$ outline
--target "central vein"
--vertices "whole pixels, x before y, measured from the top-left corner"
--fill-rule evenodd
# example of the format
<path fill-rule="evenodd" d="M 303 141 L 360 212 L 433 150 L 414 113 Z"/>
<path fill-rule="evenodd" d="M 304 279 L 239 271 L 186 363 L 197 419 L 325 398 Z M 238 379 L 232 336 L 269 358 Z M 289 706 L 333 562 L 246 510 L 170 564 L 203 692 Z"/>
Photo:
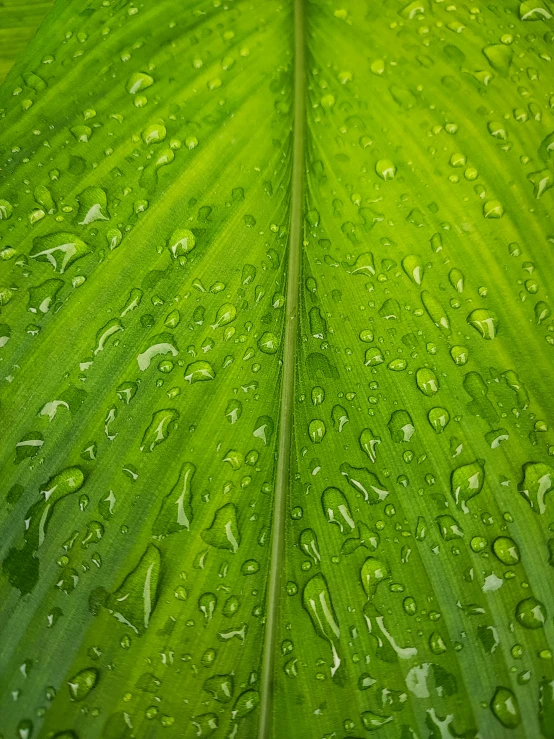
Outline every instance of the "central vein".
<path fill-rule="evenodd" d="M 305 118 L 305 41 L 303 0 L 294 0 L 294 32 L 295 36 L 293 158 L 291 182 L 291 202 L 286 306 L 283 355 L 283 366 L 278 446 L 278 455 L 272 524 L 270 564 L 266 603 L 266 624 L 263 649 L 258 739 L 270 739 L 272 726 L 272 707 L 276 644 L 278 631 L 282 565 L 284 557 L 286 500 L 290 477 L 290 467 L 293 421 L 296 347 L 297 337 L 302 244 L 302 221 L 304 174 Z"/>

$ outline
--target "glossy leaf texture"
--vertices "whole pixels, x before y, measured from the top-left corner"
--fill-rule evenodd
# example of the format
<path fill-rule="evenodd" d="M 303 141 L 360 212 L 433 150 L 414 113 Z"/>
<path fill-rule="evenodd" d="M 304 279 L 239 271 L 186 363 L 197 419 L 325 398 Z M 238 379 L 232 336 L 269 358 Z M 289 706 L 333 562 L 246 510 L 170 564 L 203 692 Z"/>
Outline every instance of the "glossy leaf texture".
<path fill-rule="evenodd" d="M 27 0 L 23 2 L 19 0 L 5 0 L 0 6 L 0 82 L 4 80 L 8 72 L 34 35 L 38 27 L 53 4 L 51 0 Z"/>
<path fill-rule="evenodd" d="M 279 608 L 271 736 L 407 739 L 554 737 L 553 564 L 554 556 L 552 400 L 552 165 L 554 135 L 551 8 L 539 3 L 463 6 L 437 2 L 305 3 L 305 28 L 295 28 L 292 2 L 126 2 L 58 3 L 0 90 L 1 262 L 2 570 L 0 736 L 57 739 L 257 736 L 262 649 L 268 608 Z M 304 213 L 294 424 L 284 562 L 271 562 L 270 552 L 284 353 L 294 125 L 294 34 L 305 33 L 307 102 Z M 270 568 L 283 572 L 280 602 L 265 599 Z"/>

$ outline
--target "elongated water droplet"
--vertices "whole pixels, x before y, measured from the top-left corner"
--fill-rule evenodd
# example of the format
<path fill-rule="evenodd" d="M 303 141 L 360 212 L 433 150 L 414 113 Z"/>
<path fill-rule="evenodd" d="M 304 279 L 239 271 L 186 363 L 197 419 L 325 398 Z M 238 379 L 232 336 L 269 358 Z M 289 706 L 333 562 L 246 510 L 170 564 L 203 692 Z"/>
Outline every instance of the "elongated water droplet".
<path fill-rule="evenodd" d="M 384 487 L 375 474 L 364 468 L 355 468 L 345 462 L 339 466 L 341 474 L 346 477 L 347 482 L 356 490 L 362 494 L 365 501 L 372 505 L 379 503 L 385 500 L 390 493 Z"/>
<path fill-rule="evenodd" d="M 225 303 L 219 308 L 215 317 L 215 321 L 212 325 L 212 329 L 216 329 L 222 326 L 227 325 L 232 322 L 236 319 L 237 313 L 236 309 L 234 305 L 230 303 Z"/>
<path fill-rule="evenodd" d="M 67 232 L 59 232 L 35 238 L 33 242 L 33 246 L 29 254 L 32 259 L 49 262 L 55 270 L 60 273 L 64 273 L 74 262 L 89 254 L 92 250 L 84 241 L 74 234 Z"/>
<path fill-rule="evenodd" d="M 544 463 L 528 462 L 523 467 L 523 474 L 524 478 L 519 487 L 519 492 L 529 503 L 532 509 L 539 514 L 544 514 L 546 510 L 546 496 L 554 487 L 554 468 Z"/>
<path fill-rule="evenodd" d="M 136 566 L 125 578 L 117 590 L 107 597 L 106 606 L 117 619 L 132 628 L 136 633 L 141 634 L 148 628 L 151 616 L 156 606 L 157 600 L 157 589 L 161 563 L 160 552 L 154 545 L 149 544 L 145 552 Z"/>
<path fill-rule="evenodd" d="M 368 456 L 371 462 L 376 462 L 377 451 L 376 446 L 382 441 L 368 428 L 362 430 L 359 439 L 359 443 L 361 448 Z"/>
<path fill-rule="evenodd" d="M 424 271 L 423 263 L 417 255 L 407 255 L 402 261 L 402 265 L 405 272 L 412 281 L 417 285 L 421 285 L 423 279 Z"/>
<path fill-rule="evenodd" d="M 240 544 L 241 538 L 238 526 L 236 506 L 232 503 L 228 503 L 216 511 L 213 521 L 210 527 L 201 533 L 202 539 L 207 543 L 219 549 L 229 550 L 233 553 L 237 552 Z"/>
<path fill-rule="evenodd" d="M 344 494 L 337 488 L 333 487 L 329 487 L 324 490 L 321 498 L 322 502 L 323 512 L 328 522 L 336 524 L 340 529 L 341 533 L 347 533 L 355 528 L 355 523 L 353 519 L 349 504 Z"/>
<path fill-rule="evenodd" d="M 458 467 L 452 474 L 451 481 L 451 490 L 456 506 L 465 513 L 469 512 L 467 502 L 481 492 L 485 478 L 485 473 L 483 463 L 480 459 L 469 464 Z"/>
<path fill-rule="evenodd" d="M 152 452 L 156 446 L 167 440 L 171 431 L 175 426 L 180 416 L 179 412 L 173 409 L 164 409 L 154 413 L 151 420 L 150 424 L 145 431 L 143 437 L 140 449 L 144 452 Z"/>
<path fill-rule="evenodd" d="M 333 606 L 329 589 L 325 578 L 322 574 L 318 573 L 308 581 L 304 588 L 302 596 L 302 602 L 311 619 L 314 628 L 318 636 L 328 642 L 331 646 L 333 658 L 333 664 L 330 675 L 334 676 L 341 663 L 337 650 L 337 646 L 340 635 L 340 630 Z"/>
<path fill-rule="evenodd" d="M 497 720 L 505 727 L 511 729 L 517 728 L 521 722 L 521 716 L 517 698 L 511 690 L 505 687 L 499 686 L 496 690 L 490 704 L 491 711 Z"/>
<path fill-rule="evenodd" d="M 368 557 L 364 562 L 361 569 L 360 574 L 362 585 L 366 594 L 369 599 L 373 598 L 376 592 L 377 586 L 383 581 L 390 578 L 390 573 L 386 564 L 381 560 L 374 557 Z"/>
<path fill-rule="evenodd" d="M 162 501 L 161 507 L 152 526 L 152 536 L 162 537 L 185 529 L 189 530 L 193 519 L 192 500 L 192 481 L 197 468 L 192 463 L 186 462 L 181 468 L 177 481 L 171 490 Z"/>
<path fill-rule="evenodd" d="M 421 294 L 421 300 L 430 318 L 435 325 L 446 332 L 450 332 L 450 323 L 446 312 L 440 303 L 429 291 L 423 290 Z"/>
<path fill-rule="evenodd" d="M 429 368 L 424 367 L 417 370 L 416 375 L 416 383 L 419 390 L 428 397 L 431 397 L 439 391 L 439 384 L 438 379 L 433 371 Z"/>

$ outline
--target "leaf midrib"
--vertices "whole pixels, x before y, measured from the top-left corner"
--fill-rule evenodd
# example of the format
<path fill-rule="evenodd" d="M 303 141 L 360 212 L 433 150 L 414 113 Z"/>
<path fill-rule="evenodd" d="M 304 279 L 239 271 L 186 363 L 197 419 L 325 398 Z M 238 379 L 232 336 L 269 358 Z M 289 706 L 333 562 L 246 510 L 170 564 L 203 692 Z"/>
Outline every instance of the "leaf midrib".
<path fill-rule="evenodd" d="M 304 178 L 304 156 L 306 121 L 305 100 L 306 93 L 305 32 L 304 0 L 294 0 L 294 55 L 293 160 L 291 178 L 291 194 L 284 337 L 283 342 L 283 357 L 278 437 L 276 477 L 272 520 L 270 562 L 266 599 L 266 619 L 263 648 L 260 704 L 258 730 L 258 739 L 270 739 L 272 727 L 273 684 L 276 646 L 278 631 L 282 565 L 284 555 L 286 502 L 290 476 L 290 466 L 294 405 L 294 394 L 302 245 L 302 221 Z"/>

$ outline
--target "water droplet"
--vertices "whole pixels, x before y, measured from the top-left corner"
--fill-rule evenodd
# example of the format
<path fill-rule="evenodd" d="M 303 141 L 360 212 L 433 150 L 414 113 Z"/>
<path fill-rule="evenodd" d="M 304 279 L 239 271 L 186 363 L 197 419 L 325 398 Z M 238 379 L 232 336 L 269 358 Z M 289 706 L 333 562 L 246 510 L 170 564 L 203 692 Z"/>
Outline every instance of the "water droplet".
<path fill-rule="evenodd" d="M 142 72 L 136 72 L 132 74 L 127 82 L 126 87 L 127 92 L 133 95 L 153 85 L 154 81 L 150 75 Z"/>
<path fill-rule="evenodd" d="M 517 699 L 513 692 L 507 688 L 499 686 L 496 690 L 490 704 L 490 708 L 493 714 L 500 723 L 505 727 L 510 729 L 517 728 L 521 722 L 521 715 Z"/>
<path fill-rule="evenodd" d="M 232 675 L 224 674 L 226 675 L 215 675 L 207 679 L 204 683 L 203 687 L 205 691 L 211 694 L 214 699 L 221 703 L 227 703 L 232 699 L 234 692 L 234 679 Z"/>
<path fill-rule="evenodd" d="M 386 564 L 382 561 L 374 557 L 368 557 L 363 564 L 360 572 L 361 582 L 368 599 L 374 598 L 379 583 L 390 578 L 390 573 Z"/>
<path fill-rule="evenodd" d="M 463 538 L 464 534 L 463 531 L 456 520 L 451 515 L 443 515 L 437 516 L 436 521 L 440 533 L 444 541 L 449 541 Z"/>
<path fill-rule="evenodd" d="M 237 313 L 236 309 L 234 305 L 230 303 L 224 303 L 218 310 L 215 317 L 215 322 L 211 326 L 214 330 L 222 326 L 226 326 L 232 322 L 236 319 Z"/>
<path fill-rule="evenodd" d="M 428 314 L 435 326 L 447 332 L 450 332 L 450 323 L 447 315 L 441 304 L 439 302 L 430 292 L 423 290 L 421 294 L 421 300 Z"/>
<path fill-rule="evenodd" d="M 279 339 L 273 333 L 269 332 L 265 332 L 258 340 L 257 345 L 260 350 L 261 351 L 266 354 L 274 354 L 278 351 L 279 347 Z"/>
<path fill-rule="evenodd" d="M 53 278 L 45 281 L 38 285 L 29 289 L 29 295 L 28 310 L 35 314 L 39 313 L 46 314 L 52 307 L 58 293 L 65 284 L 62 280 Z"/>
<path fill-rule="evenodd" d="M 547 615 L 545 607 L 540 601 L 533 597 L 529 597 L 520 601 L 517 605 L 515 615 L 516 619 L 520 625 L 527 629 L 533 630 L 542 628 L 546 622 Z"/>
<path fill-rule="evenodd" d="M 44 236 L 35 238 L 33 242 L 33 246 L 29 254 L 32 259 L 49 262 L 57 272 L 62 273 L 77 260 L 89 254 L 92 250 L 87 244 L 74 234 L 66 232 L 58 232 Z"/>
<path fill-rule="evenodd" d="M 184 376 L 187 381 L 192 384 L 199 382 L 210 381 L 214 379 L 216 375 L 210 363 L 206 361 L 196 361 L 188 365 L 185 371 Z"/>
<path fill-rule="evenodd" d="M 522 21 L 527 21 L 548 20 L 552 18 L 552 16 L 543 3 L 531 0 L 533 1 L 529 1 L 521 2 L 519 8 L 519 16 Z"/>
<path fill-rule="evenodd" d="M 504 215 L 504 210 L 502 204 L 497 200 L 492 200 L 484 203 L 483 208 L 483 214 L 485 218 L 490 219 L 499 219 Z"/>
<path fill-rule="evenodd" d="M 107 211 L 107 195 L 104 189 L 96 186 L 90 186 L 76 196 L 79 206 L 77 217 L 77 223 L 80 225 L 88 225 L 93 222 L 110 220 Z"/>
<path fill-rule="evenodd" d="M 375 462 L 377 454 L 376 451 L 376 447 L 382 441 L 368 428 L 362 430 L 359 439 L 359 443 L 361 448 L 368 456 L 371 462 Z"/>
<path fill-rule="evenodd" d="M 492 546 L 493 551 L 497 558 L 504 564 L 508 566 L 512 566 L 519 563 L 520 559 L 520 554 L 519 549 L 515 541 L 508 537 L 502 536 L 495 539 Z"/>
<path fill-rule="evenodd" d="M 328 522 L 336 524 L 340 529 L 341 533 L 347 533 L 355 528 L 355 524 L 352 515 L 348 502 L 342 491 L 334 487 L 327 487 L 324 491 L 321 497 L 323 512 Z"/>
<path fill-rule="evenodd" d="M 352 487 L 363 495 L 365 502 L 374 505 L 383 501 L 389 495 L 389 491 L 385 489 L 375 474 L 364 468 L 356 468 L 346 463 L 342 463 L 339 468 L 342 475 L 345 476 L 347 481 Z"/>
<path fill-rule="evenodd" d="M 311 619 L 314 628 L 318 636 L 328 642 L 332 648 L 333 664 L 330 675 L 334 676 L 341 663 L 337 650 L 337 646 L 340 635 L 340 630 L 332 602 L 326 579 L 322 574 L 318 573 L 308 581 L 304 588 L 302 596 L 302 602 Z"/>
<path fill-rule="evenodd" d="M 496 314 L 492 311 L 485 309 L 477 309 L 470 313 L 467 319 L 468 323 L 478 331 L 484 339 L 491 340 L 495 338 L 498 332 L 499 324 L 499 320 Z"/>
<path fill-rule="evenodd" d="M 157 356 L 169 354 L 174 357 L 179 354 L 173 335 L 169 333 L 163 333 L 152 337 L 142 351 L 137 357 L 138 366 L 142 372 L 149 368 L 152 361 Z"/>
<path fill-rule="evenodd" d="M 417 255 L 407 255 L 402 261 L 402 267 L 409 278 L 417 285 L 421 285 L 424 274 L 424 270 L 423 263 Z"/>
<path fill-rule="evenodd" d="M 68 686 L 71 700 L 80 701 L 85 699 L 94 688 L 99 680 L 100 674 L 98 670 L 93 667 L 83 669 L 79 672 L 68 681 Z"/>
<path fill-rule="evenodd" d="M 117 619 L 130 627 L 138 634 L 142 634 L 148 628 L 151 616 L 155 608 L 157 600 L 157 588 L 161 563 L 160 552 L 154 545 L 149 544 L 144 554 L 136 566 L 125 578 L 117 590 L 108 596 L 106 606 Z"/>
<path fill-rule="evenodd" d="M 524 478 L 519 487 L 520 494 L 527 500 L 534 511 L 539 514 L 544 514 L 546 507 L 546 502 L 545 497 L 554 487 L 554 468 L 544 463 L 538 463 L 530 462 L 523 465 L 523 472 Z"/>
<path fill-rule="evenodd" d="M 162 501 L 160 509 L 152 526 L 152 536 L 161 537 L 184 530 L 188 530 L 193 519 L 192 500 L 192 480 L 197 469 L 191 462 L 186 462 L 181 467 L 177 481 L 171 490 Z"/>
<path fill-rule="evenodd" d="M 365 354 L 365 358 L 364 362 L 365 366 L 376 366 L 383 363 L 384 359 L 380 350 L 375 347 L 366 350 Z"/>
<path fill-rule="evenodd" d="M 235 554 L 238 550 L 241 539 L 237 521 L 237 511 L 236 506 L 232 503 L 228 503 L 217 510 L 212 523 L 210 527 L 201 533 L 202 539 L 207 543 L 219 549 L 228 550 Z"/>
<path fill-rule="evenodd" d="M 428 397 L 431 397 L 439 391 L 439 384 L 438 379 L 433 371 L 428 368 L 424 367 L 417 370 L 416 375 L 416 383 L 419 390 Z"/>
<path fill-rule="evenodd" d="M 428 419 L 430 424 L 436 433 L 438 434 L 442 433 L 448 424 L 450 420 L 450 416 L 449 412 L 445 409 L 440 407 L 435 407 L 430 410 L 428 414 Z"/>
<path fill-rule="evenodd" d="M 172 256 L 176 259 L 181 256 L 185 256 L 195 248 L 196 240 L 193 232 L 187 229 L 176 229 L 168 240 L 168 247 L 171 252 Z"/>
<path fill-rule="evenodd" d="M 393 162 L 387 159 L 383 159 L 378 161 L 375 166 L 375 171 L 378 176 L 385 181 L 389 180 L 394 179 L 397 169 Z"/>
<path fill-rule="evenodd" d="M 314 444 L 318 444 L 322 442 L 324 438 L 326 433 L 326 429 L 325 425 L 323 421 L 319 419 L 314 419 L 309 423 L 308 430 L 309 435 L 311 440 Z"/>
<path fill-rule="evenodd" d="M 12 216 L 13 210 L 13 206 L 8 201 L 4 199 L 0 199 L 0 220 L 8 220 Z"/>
<path fill-rule="evenodd" d="M 299 545 L 304 552 L 313 559 L 315 565 L 321 561 L 317 537 L 315 533 L 312 529 L 304 529 L 301 533 L 299 539 Z"/>
<path fill-rule="evenodd" d="M 411 416 L 406 410 L 400 409 L 393 412 L 388 423 L 388 427 L 393 441 L 397 443 L 405 443 L 409 442 L 415 433 L 415 427 Z"/>
<path fill-rule="evenodd" d="M 144 452 L 152 452 L 156 446 L 162 443 L 168 438 L 170 433 L 175 427 L 180 415 L 175 409 L 164 409 L 154 413 L 149 426 L 145 430 L 140 448 Z"/>
<path fill-rule="evenodd" d="M 452 474 L 451 481 L 451 490 L 456 506 L 465 513 L 469 512 L 467 502 L 481 492 L 485 478 L 485 473 L 483 463 L 480 459 L 469 464 L 458 467 Z"/>

